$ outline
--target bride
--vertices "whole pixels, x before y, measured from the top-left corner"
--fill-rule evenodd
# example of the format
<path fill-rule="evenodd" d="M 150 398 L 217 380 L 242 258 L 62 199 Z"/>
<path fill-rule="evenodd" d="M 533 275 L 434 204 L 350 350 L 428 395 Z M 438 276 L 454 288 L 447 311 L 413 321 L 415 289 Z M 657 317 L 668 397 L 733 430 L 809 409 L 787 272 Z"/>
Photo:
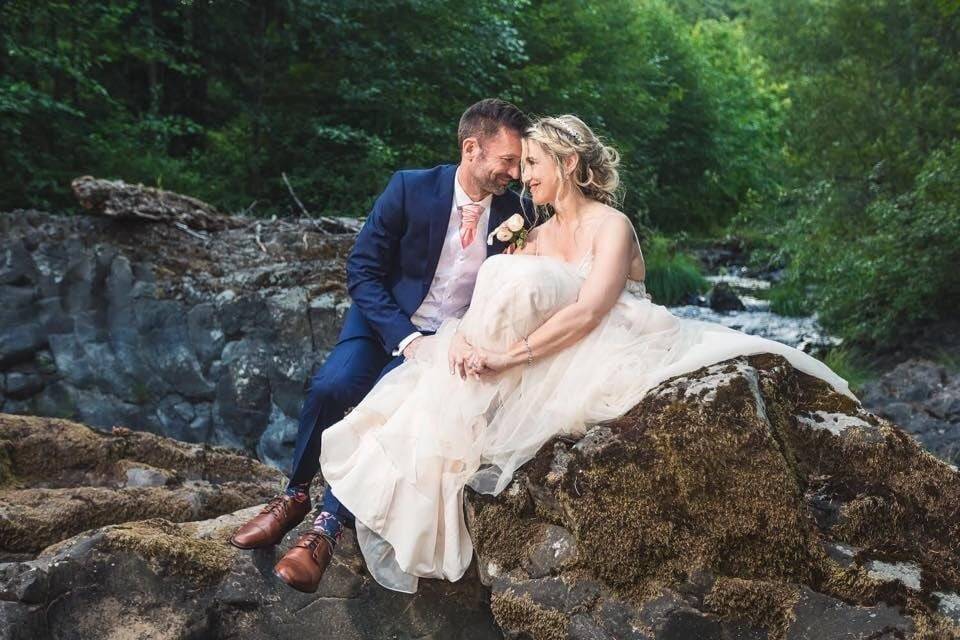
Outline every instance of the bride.
<path fill-rule="evenodd" d="M 554 215 L 530 231 L 523 249 L 488 258 L 480 268 L 470 307 L 462 319 L 445 320 L 435 335 L 425 338 L 415 357 L 388 373 L 347 417 L 323 431 L 320 462 L 323 475 L 340 501 L 354 514 L 358 541 L 369 571 L 382 586 L 398 591 L 415 593 L 419 576 L 457 581 L 468 567 L 474 550 L 463 517 L 463 486 L 496 496 L 508 485 L 515 471 L 555 435 L 582 435 L 588 426 L 624 415 L 655 385 L 673 376 L 740 355 L 770 352 L 785 356 L 797 370 L 822 378 L 838 391 L 855 399 L 844 380 L 815 358 L 786 345 L 707 322 L 679 318 L 650 300 L 644 289 L 645 265 L 631 222 L 614 206 L 619 156 L 574 115 L 539 119 L 527 130 L 524 141 L 523 180 L 537 208 L 548 204 Z"/>

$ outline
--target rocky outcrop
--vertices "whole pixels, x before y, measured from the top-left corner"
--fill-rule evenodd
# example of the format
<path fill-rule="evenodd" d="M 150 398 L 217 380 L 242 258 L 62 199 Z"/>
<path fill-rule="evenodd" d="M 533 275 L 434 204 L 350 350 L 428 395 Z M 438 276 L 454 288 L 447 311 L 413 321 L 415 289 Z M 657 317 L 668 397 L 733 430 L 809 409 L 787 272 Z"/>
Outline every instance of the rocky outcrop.
<path fill-rule="evenodd" d="M 946 367 L 927 359 L 912 358 L 899 364 L 876 380 L 865 384 L 860 399 L 871 411 L 896 423 L 915 436 L 924 447 L 944 459 L 955 464 L 960 464 L 960 374 L 948 371 Z"/>
<path fill-rule="evenodd" d="M 866 411 L 818 380 L 797 372 L 780 357 L 765 355 L 732 360 L 673 379 L 652 390 L 636 408 L 619 421 L 592 429 L 580 441 L 555 440 L 518 473 L 512 485 L 497 498 L 470 493 L 468 515 L 477 548 L 481 578 L 492 588 L 492 611 L 509 637 L 552 639 L 817 638 L 950 638 L 960 634 L 960 478 L 956 470 L 920 449 L 908 435 Z"/>
<path fill-rule="evenodd" d="M 257 454 L 260 459 L 280 466 L 289 463 L 305 381 L 333 344 L 348 302 L 344 288 L 344 258 L 352 246 L 358 221 L 254 220 L 232 216 L 224 224 L 218 214 L 175 194 L 140 188 L 107 190 L 99 181 L 80 181 L 90 201 L 137 200 L 137 211 L 180 207 L 191 212 L 206 211 L 203 225 L 181 223 L 182 216 L 156 222 L 134 219 L 51 215 L 33 211 L 16 211 L 0 215 L 0 412 L 71 418 L 100 428 L 122 425 L 191 442 L 230 446 Z"/>
<path fill-rule="evenodd" d="M 0 639 L 213 638 L 274 638 L 296 640 L 311 637 L 361 638 L 418 637 L 484 639 L 501 637 L 489 609 L 489 592 L 472 574 L 455 584 L 426 580 L 415 598 L 382 589 L 367 575 L 352 532 L 348 530 L 318 593 L 296 593 L 272 575 L 273 566 L 297 537 L 293 531 L 279 547 L 251 552 L 237 550 L 226 542 L 234 530 L 258 511 L 262 503 L 280 488 L 280 473 L 254 460 L 215 448 L 184 444 L 150 434 L 118 429 L 106 434 L 66 420 L 0 415 Z"/>
<path fill-rule="evenodd" d="M 112 638 L 188 639 L 239 638 L 286 640 L 333 637 L 352 640 L 390 638 L 461 638 L 465 640 L 484 640 L 502 637 L 490 614 L 487 590 L 469 574 L 456 583 L 425 581 L 416 597 L 381 589 L 365 572 L 352 530 L 347 532 L 317 594 L 305 594 L 292 590 L 271 574 L 274 565 L 295 539 L 293 533 L 278 547 L 250 552 L 237 550 L 225 542 L 236 527 L 257 512 L 256 507 L 211 520 L 178 525 L 161 519 L 109 526 L 86 532 L 50 548 L 33 561 L 0 565 L 0 639 L 51 639 L 90 640 Z"/>
<path fill-rule="evenodd" d="M 366 571 L 350 532 L 318 594 L 300 594 L 272 579 L 272 566 L 297 535 L 294 531 L 279 548 L 248 553 L 231 548 L 225 540 L 282 483 L 282 473 L 212 444 L 239 448 L 279 467 L 288 462 L 305 378 L 332 345 L 347 303 L 343 285 L 343 260 L 353 243 L 355 221 L 222 220 L 220 212 L 157 190 L 85 180 L 78 184 L 80 199 L 103 216 L 64 217 L 23 210 L 0 216 L 0 412 L 74 418 L 113 431 L 98 431 L 67 420 L 0 415 L 0 638 L 301 638 L 305 636 L 474 638 L 657 639 L 951 638 L 960 635 L 960 480 L 956 469 L 920 449 L 913 439 L 882 416 L 911 425 L 936 418 L 923 433 L 942 435 L 956 420 L 947 373 L 915 362 L 863 394 L 880 418 L 772 355 L 734 359 L 663 382 L 624 418 L 589 430 L 583 438 L 550 441 L 497 498 L 467 492 L 466 515 L 477 550 L 477 567 L 458 583 L 423 580 L 415 597 L 378 588 Z"/>
<path fill-rule="evenodd" d="M 252 552 L 234 550 L 225 540 L 257 507 L 198 522 L 176 523 L 177 513 L 121 524 L 130 514 L 118 509 L 114 518 L 18 561 L 0 565 L 0 638 L 110 638 L 134 628 L 141 638 L 297 638 L 330 634 L 350 638 L 414 637 L 563 639 L 724 640 L 955 638 L 960 632 L 960 477 L 957 470 L 920 449 L 910 436 L 775 356 L 760 355 L 726 361 L 664 382 L 623 418 L 593 428 L 580 439 L 555 439 L 517 473 L 510 487 L 496 498 L 467 491 L 465 508 L 478 562 L 457 584 L 425 579 L 414 596 L 385 591 L 370 579 L 349 531 L 318 594 L 301 594 L 272 579 L 271 568 L 297 534 L 293 532 L 279 548 Z M 64 421 L 5 417 L 5 486 L 59 482 L 74 487 L 95 478 L 170 478 L 186 472 L 201 450 L 225 478 L 243 467 L 231 454 L 128 431 L 104 435 Z M 245 473 L 268 492 L 276 486 L 271 471 L 251 460 Z M 21 520 L 29 506 L 8 501 L 0 522 Z M 64 460 L 62 476 L 46 471 L 38 452 L 53 451 L 47 470 Z M 30 539 L 26 530 L 5 540 Z M 167 480 L 168 491 L 184 485 Z"/>
<path fill-rule="evenodd" d="M 177 523 L 209 518 L 264 502 L 282 486 L 283 474 L 248 457 L 217 448 L 182 443 L 147 433 L 118 428 L 103 433 L 71 421 L 0 414 L 0 561 L 34 556 L 46 547 L 85 530 L 116 523 L 149 518 L 163 518 Z"/>

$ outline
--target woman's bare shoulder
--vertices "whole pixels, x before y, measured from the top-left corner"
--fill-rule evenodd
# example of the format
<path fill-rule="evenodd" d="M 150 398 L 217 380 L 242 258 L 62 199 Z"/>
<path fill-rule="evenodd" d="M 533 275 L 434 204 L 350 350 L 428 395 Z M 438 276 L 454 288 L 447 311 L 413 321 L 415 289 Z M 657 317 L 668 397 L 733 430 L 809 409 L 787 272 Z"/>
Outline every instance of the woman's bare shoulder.
<path fill-rule="evenodd" d="M 620 211 L 607 205 L 598 203 L 603 209 L 597 212 L 595 239 L 602 235 L 611 234 L 615 236 L 622 235 L 634 236 L 633 223 L 627 215 Z"/>

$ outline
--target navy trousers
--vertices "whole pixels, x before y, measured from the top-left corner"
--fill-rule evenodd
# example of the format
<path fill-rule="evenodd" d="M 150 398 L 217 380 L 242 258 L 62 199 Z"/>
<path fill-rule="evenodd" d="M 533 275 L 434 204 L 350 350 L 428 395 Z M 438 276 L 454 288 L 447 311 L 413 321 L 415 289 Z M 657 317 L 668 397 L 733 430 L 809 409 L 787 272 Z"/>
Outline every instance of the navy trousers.
<path fill-rule="evenodd" d="M 301 411 L 297 438 L 292 461 L 289 485 L 309 484 L 320 469 L 319 461 L 322 431 L 343 418 L 347 410 L 357 405 L 383 375 L 403 362 L 403 356 L 393 356 L 376 340 L 364 337 L 356 337 L 339 342 L 311 378 Z M 323 498 L 322 510 L 335 514 L 344 522 L 352 524 L 353 516 L 336 498 L 328 487 Z"/>

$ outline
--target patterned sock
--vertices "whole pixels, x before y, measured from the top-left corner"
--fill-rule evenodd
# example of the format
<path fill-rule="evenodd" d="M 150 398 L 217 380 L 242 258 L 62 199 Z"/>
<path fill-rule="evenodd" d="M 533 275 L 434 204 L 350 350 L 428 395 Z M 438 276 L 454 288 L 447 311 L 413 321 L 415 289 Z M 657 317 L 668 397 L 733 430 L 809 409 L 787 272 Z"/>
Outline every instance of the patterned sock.
<path fill-rule="evenodd" d="M 339 542 L 343 532 L 343 524 L 336 515 L 326 511 L 321 511 L 314 522 L 313 530 L 326 536 L 331 540 L 334 546 Z"/>
<path fill-rule="evenodd" d="M 309 483 L 303 484 L 289 484 L 285 490 L 285 495 L 293 497 L 298 501 L 301 502 L 309 499 Z"/>

